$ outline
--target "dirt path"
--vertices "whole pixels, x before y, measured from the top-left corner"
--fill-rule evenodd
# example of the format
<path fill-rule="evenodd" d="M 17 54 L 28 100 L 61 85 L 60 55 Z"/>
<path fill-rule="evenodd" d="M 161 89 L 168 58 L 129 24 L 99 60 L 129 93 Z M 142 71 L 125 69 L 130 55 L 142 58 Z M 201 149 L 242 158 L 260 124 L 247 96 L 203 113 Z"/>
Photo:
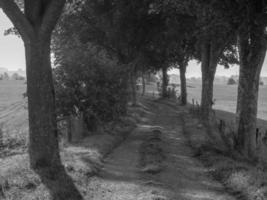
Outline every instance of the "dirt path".
<path fill-rule="evenodd" d="M 90 181 L 89 187 L 92 195 L 91 199 L 96 200 L 163 200 L 167 199 L 178 200 L 197 200 L 202 199 L 209 200 L 233 200 L 234 198 L 227 194 L 221 184 L 213 180 L 208 174 L 207 170 L 199 161 L 194 158 L 191 149 L 187 146 L 185 138 L 183 136 L 180 116 L 182 111 L 173 106 L 168 105 L 164 103 L 145 101 L 144 104 L 147 111 L 144 117 L 145 123 L 140 124 L 124 143 L 119 147 L 106 159 L 103 170 L 98 177 L 93 177 Z M 142 173 L 140 165 L 140 146 L 146 138 L 147 134 L 156 129 L 162 131 L 163 149 L 166 155 L 163 165 L 164 165 L 163 171 L 157 174 Z"/>

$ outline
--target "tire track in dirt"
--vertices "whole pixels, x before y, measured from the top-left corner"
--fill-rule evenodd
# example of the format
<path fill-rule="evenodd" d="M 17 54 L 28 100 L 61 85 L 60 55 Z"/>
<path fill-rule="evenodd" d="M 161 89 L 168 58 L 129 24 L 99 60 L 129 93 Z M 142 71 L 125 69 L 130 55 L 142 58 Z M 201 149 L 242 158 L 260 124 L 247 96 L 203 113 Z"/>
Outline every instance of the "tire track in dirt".
<path fill-rule="evenodd" d="M 180 116 L 182 112 L 177 108 L 163 102 L 153 102 L 145 100 L 142 105 L 152 112 L 147 114 L 143 117 L 147 119 L 138 126 L 122 145 L 117 148 L 105 161 L 103 169 L 99 176 L 90 179 L 89 188 L 92 194 L 91 199 L 94 200 L 202 200 L 237 200 L 227 192 L 224 187 L 210 176 L 207 169 L 199 161 L 193 157 L 193 151 L 187 144 L 186 140 L 183 135 L 182 124 Z M 156 144 L 161 148 L 152 148 L 151 152 L 155 150 L 164 152 L 164 159 L 161 160 L 162 169 L 156 173 L 144 172 L 144 166 L 140 165 L 140 161 L 143 153 L 139 154 L 143 144 L 153 138 L 153 130 L 158 130 L 161 132 L 160 137 L 160 144 Z M 158 137 L 155 138 L 158 142 Z"/>

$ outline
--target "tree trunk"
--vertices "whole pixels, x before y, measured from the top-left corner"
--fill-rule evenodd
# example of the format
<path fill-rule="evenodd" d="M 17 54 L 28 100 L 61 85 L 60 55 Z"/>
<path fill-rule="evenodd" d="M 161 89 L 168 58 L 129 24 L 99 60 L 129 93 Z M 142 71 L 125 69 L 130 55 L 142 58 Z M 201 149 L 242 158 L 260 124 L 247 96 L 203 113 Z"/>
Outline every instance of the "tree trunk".
<path fill-rule="evenodd" d="M 31 167 L 34 169 L 45 167 L 52 168 L 61 165 L 60 161 L 57 134 L 57 129 L 55 109 L 55 95 L 52 76 L 50 56 L 50 44 L 52 32 L 61 14 L 65 4 L 65 0 L 35 1 L 24 1 L 24 11 L 23 13 L 15 2 L 16 1 L 10 1 L 0 0 L 0 6 L 12 22 L 19 32 L 24 42 L 25 47 L 26 59 L 27 87 L 29 119 L 29 150 Z"/>
<path fill-rule="evenodd" d="M 45 40 L 37 37 L 25 44 L 26 60 L 27 84 L 29 118 L 29 147 L 30 163 L 32 168 L 35 169 L 46 167 L 57 167 L 61 165 L 59 153 L 57 129 L 55 107 L 55 95 L 52 74 L 50 56 L 50 38 Z"/>
<path fill-rule="evenodd" d="M 201 104 L 201 111 L 204 122 L 205 121 L 209 122 L 212 118 L 212 114 L 213 96 L 213 84 L 216 70 L 218 57 L 215 53 L 210 43 L 204 43 L 202 46 L 201 58 L 202 82 Z"/>
<path fill-rule="evenodd" d="M 147 78 L 148 82 L 151 82 L 151 72 L 148 72 L 148 77 Z"/>
<path fill-rule="evenodd" d="M 1 122 L 0 127 L 0 152 L 1 150 L 1 149 L 4 145 L 4 134 L 3 129 L 3 125 Z"/>
<path fill-rule="evenodd" d="M 265 57 L 266 51 L 266 41 L 264 33 L 264 27 L 256 27 L 258 28 L 252 31 L 255 31 L 250 37 L 239 34 L 239 40 L 240 68 L 239 83 L 238 88 L 237 109 L 236 113 L 237 125 L 237 149 L 244 153 L 244 155 L 252 159 L 257 158 L 256 145 L 257 145 L 256 138 L 257 111 L 260 74 Z"/>
<path fill-rule="evenodd" d="M 131 91 L 131 96 L 132 106 L 136 106 L 137 105 L 137 101 L 136 88 L 136 73 L 134 69 L 130 75 L 130 79 Z"/>
<path fill-rule="evenodd" d="M 168 80 L 167 67 L 163 67 L 162 70 L 162 97 L 164 98 L 168 97 L 168 93 L 167 89 L 168 85 Z"/>
<path fill-rule="evenodd" d="M 187 103 L 187 92 L 186 77 L 185 72 L 186 74 L 186 65 L 182 64 L 179 65 L 180 69 L 179 67 L 180 75 L 180 82 L 181 92 L 180 96 L 181 100 L 181 105 L 186 105 Z"/>
<path fill-rule="evenodd" d="M 142 75 L 142 96 L 144 96 L 146 91 L 146 87 L 145 78 L 145 74 L 143 70 Z"/>

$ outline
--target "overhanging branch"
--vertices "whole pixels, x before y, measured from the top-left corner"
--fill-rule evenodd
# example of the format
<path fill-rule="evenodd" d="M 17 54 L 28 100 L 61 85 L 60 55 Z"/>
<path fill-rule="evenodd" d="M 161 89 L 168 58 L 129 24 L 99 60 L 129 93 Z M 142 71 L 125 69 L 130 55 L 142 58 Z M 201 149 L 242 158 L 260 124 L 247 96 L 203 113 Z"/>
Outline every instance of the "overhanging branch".
<path fill-rule="evenodd" d="M 29 40 L 34 33 L 33 27 L 31 25 L 25 16 L 21 11 L 14 1 L 15 0 L 0 0 L 0 6 L 3 10 L 4 12 L 12 22 L 16 28 L 17 28 L 23 39 L 26 44 L 27 42 L 28 44 Z"/>
<path fill-rule="evenodd" d="M 65 4 L 66 0 L 52 0 L 49 4 L 46 10 L 42 21 L 41 30 L 40 34 L 44 36 L 45 35 L 50 35 L 50 34 L 53 30 L 54 29 L 61 14 Z"/>

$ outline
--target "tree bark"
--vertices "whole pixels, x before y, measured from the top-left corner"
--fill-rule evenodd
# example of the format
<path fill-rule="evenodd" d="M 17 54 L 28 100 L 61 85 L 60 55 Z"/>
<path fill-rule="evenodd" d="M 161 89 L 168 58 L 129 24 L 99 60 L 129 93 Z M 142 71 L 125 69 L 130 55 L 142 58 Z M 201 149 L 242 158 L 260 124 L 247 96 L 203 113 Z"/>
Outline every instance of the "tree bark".
<path fill-rule="evenodd" d="M 1 148 L 2 148 L 4 144 L 4 139 L 3 141 L 4 137 L 3 126 L 2 122 L 0 125 L 0 150 L 1 152 Z"/>
<path fill-rule="evenodd" d="M 145 78 L 145 74 L 143 70 L 142 72 L 142 96 L 144 96 L 146 91 L 146 87 Z"/>
<path fill-rule="evenodd" d="M 215 52 L 215 51 L 212 47 L 212 46 L 209 42 L 205 42 L 207 43 L 202 44 L 201 54 L 201 58 L 202 82 L 201 104 L 201 111 L 204 122 L 205 121 L 209 122 L 212 118 L 212 114 L 213 96 L 213 84 L 217 65 L 218 57 Z"/>
<path fill-rule="evenodd" d="M 57 129 L 55 109 L 55 95 L 53 83 L 50 56 L 50 38 L 45 40 L 37 37 L 32 39 L 30 43 L 25 44 L 26 60 L 27 86 L 29 118 L 29 130 L 30 134 L 29 141 L 30 141 L 29 146 L 30 161 L 32 168 L 53 167 L 60 165 L 60 161 L 58 143 Z"/>
<path fill-rule="evenodd" d="M 186 65 L 182 63 L 179 65 L 180 77 L 180 82 L 181 92 L 180 96 L 181 100 L 181 105 L 186 105 L 187 103 L 187 90 L 186 77 L 185 72 L 186 74 Z"/>
<path fill-rule="evenodd" d="M 240 58 L 240 70 L 238 90 L 237 107 L 236 113 L 237 127 L 237 149 L 244 153 L 244 155 L 252 159 L 257 158 L 256 145 L 256 133 L 257 115 L 258 95 L 260 76 L 260 74 L 265 57 L 267 48 L 265 36 L 264 31 L 264 26 L 260 27 L 254 27 L 252 34 L 250 36 L 240 33 L 238 42 Z"/>
<path fill-rule="evenodd" d="M 168 97 L 168 93 L 167 89 L 168 85 L 168 77 L 167 70 L 168 68 L 164 66 L 162 69 L 162 97 L 164 98 Z"/>
<path fill-rule="evenodd" d="M 55 95 L 53 83 L 50 56 L 50 44 L 52 32 L 60 16 L 66 0 L 55 0 L 43 1 L 37 0 L 24 2 L 24 12 L 23 14 L 14 1 L 0 0 L 0 6 L 18 30 L 24 42 L 25 47 L 26 61 L 27 85 L 29 120 L 29 146 L 30 164 L 33 169 L 46 168 L 54 169 L 61 165 L 58 146 L 56 117 L 55 110 Z"/>
<path fill-rule="evenodd" d="M 136 74 L 135 70 L 133 70 L 130 75 L 130 79 L 131 91 L 131 96 L 132 106 L 136 106 L 137 105 L 137 101 L 136 86 Z"/>

